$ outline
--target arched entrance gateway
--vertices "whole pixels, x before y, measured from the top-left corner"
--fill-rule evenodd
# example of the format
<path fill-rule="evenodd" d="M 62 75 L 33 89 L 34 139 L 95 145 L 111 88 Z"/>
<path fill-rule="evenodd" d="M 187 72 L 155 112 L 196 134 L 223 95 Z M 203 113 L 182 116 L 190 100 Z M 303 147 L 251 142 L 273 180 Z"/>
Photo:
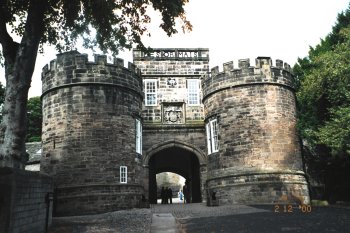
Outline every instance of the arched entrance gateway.
<path fill-rule="evenodd" d="M 218 204 L 256 204 L 277 203 L 281 200 L 298 200 L 304 203 L 309 202 L 307 185 L 301 159 L 300 146 L 296 132 L 296 115 L 293 79 L 289 65 L 278 59 L 273 67 L 270 57 L 257 57 L 255 66 L 251 66 L 249 59 L 239 60 L 238 68 L 234 68 L 233 62 L 225 63 L 221 73 L 216 66 L 209 71 L 209 49 L 154 49 L 150 54 L 137 50 L 133 51 L 134 63 L 124 69 L 122 60 L 115 60 L 113 64 L 108 64 L 105 56 L 95 56 L 95 62 L 87 62 L 87 55 L 72 52 L 61 54 L 43 70 L 43 155 L 41 159 L 41 171 L 53 176 L 55 184 L 55 210 L 58 216 L 96 213 L 138 207 L 157 202 L 156 174 L 167 171 L 176 173 L 188 179 L 193 202 L 207 201 L 210 206 L 215 195 Z"/>
<path fill-rule="evenodd" d="M 150 203 L 156 203 L 157 199 L 157 189 L 156 174 L 164 172 L 171 172 L 176 173 L 184 177 L 189 184 L 192 198 L 192 202 L 201 202 L 204 198 L 205 193 L 204 189 L 207 169 L 206 162 L 206 155 L 204 115 L 204 109 L 201 100 L 202 96 L 201 85 L 201 76 L 209 72 L 209 49 L 195 48 L 197 49 L 155 49 L 149 54 L 143 52 L 139 50 L 133 50 L 134 65 L 141 70 L 144 89 L 144 98 L 141 115 L 142 123 L 142 161 L 146 177 L 143 182 L 145 189 L 145 196 L 148 195 Z"/>
<path fill-rule="evenodd" d="M 204 194 L 204 185 L 203 178 L 205 169 L 200 169 L 206 167 L 205 160 L 205 155 L 199 150 L 193 146 L 183 142 L 173 141 L 168 141 L 155 146 L 149 149 L 143 162 L 148 169 L 149 180 L 148 181 L 148 188 L 149 200 L 151 204 L 157 203 L 157 188 L 156 175 L 163 172 L 173 172 L 185 178 L 190 191 L 191 202 L 201 202 Z"/>

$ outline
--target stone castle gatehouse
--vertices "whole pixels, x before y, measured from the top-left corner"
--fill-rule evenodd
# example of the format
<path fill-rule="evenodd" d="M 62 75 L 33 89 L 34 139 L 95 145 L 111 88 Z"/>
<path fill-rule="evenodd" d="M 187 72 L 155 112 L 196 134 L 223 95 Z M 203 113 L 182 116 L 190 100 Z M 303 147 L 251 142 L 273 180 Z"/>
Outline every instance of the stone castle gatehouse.
<path fill-rule="evenodd" d="M 192 202 L 211 202 L 210 197 L 215 192 L 219 204 L 245 203 L 250 204 L 275 203 L 282 200 L 309 202 L 308 188 L 302 166 L 300 147 L 296 131 L 296 115 L 293 79 L 289 65 L 278 59 L 274 67 L 269 57 L 257 57 L 255 66 L 250 66 L 249 59 L 239 60 L 239 67 L 234 69 L 233 62 L 225 63 L 221 73 L 216 66 L 209 71 L 209 50 L 201 48 L 178 49 L 156 49 L 147 54 L 138 50 L 133 51 L 134 63 L 125 68 L 121 59 L 115 59 L 112 65 L 108 63 L 106 56 L 97 55 L 94 62 L 89 62 L 87 55 L 74 52 L 60 54 L 43 69 L 42 79 L 43 85 L 43 123 L 41 171 L 53 176 L 55 184 L 55 215 L 88 214 L 143 206 L 157 201 L 157 191 L 156 174 L 163 172 L 173 172 L 185 177 L 190 190 Z"/>

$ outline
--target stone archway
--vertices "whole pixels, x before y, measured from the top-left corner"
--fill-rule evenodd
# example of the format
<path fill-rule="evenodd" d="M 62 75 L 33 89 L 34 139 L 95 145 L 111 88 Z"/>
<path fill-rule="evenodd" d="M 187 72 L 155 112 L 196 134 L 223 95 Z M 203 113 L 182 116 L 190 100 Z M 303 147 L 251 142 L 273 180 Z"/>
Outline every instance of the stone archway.
<path fill-rule="evenodd" d="M 161 143 L 152 147 L 147 151 L 143 161 L 144 166 L 148 169 L 149 180 L 147 185 L 148 189 L 150 203 L 156 203 L 157 199 L 157 193 L 156 174 L 163 172 L 172 172 L 183 176 L 189 182 L 191 189 L 191 194 L 193 202 L 200 202 L 205 199 L 204 185 L 206 174 L 206 158 L 203 152 L 194 146 L 186 143 L 172 140 Z"/>

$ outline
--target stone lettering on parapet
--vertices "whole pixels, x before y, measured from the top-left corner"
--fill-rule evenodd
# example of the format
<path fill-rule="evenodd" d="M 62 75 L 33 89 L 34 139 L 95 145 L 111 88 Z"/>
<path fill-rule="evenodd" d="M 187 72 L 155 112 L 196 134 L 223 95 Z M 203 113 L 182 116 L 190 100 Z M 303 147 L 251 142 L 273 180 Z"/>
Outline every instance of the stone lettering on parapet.
<path fill-rule="evenodd" d="M 134 58 L 139 59 L 148 60 L 167 60 L 171 59 L 182 60 L 193 60 L 201 59 L 199 60 L 205 59 L 203 60 L 209 59 L 208 54 L 208 49 L 152 49 L 152 51 L 148 52 L 142 52 L 140 51 L 136 52 L 137 54 L 134 53 Z"/>

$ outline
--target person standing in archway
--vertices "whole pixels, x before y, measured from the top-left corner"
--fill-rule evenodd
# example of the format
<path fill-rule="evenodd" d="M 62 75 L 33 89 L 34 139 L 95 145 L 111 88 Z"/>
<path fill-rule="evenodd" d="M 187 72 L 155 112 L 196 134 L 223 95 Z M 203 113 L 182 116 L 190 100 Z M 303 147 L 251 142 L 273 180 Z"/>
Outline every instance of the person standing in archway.
<path fill-rule="evenodd" d="M 181 203 L 183 199 L 183 193 L 181 189 L 178 194 L 180 201 Z"/>
<path fill-rule="evenodd" d="M 164 192 L 164 196 L 165 204 L 169 204 L 169 200 L 168 195 L 169 191 L 167 190 L 170 188 L 166 187 Z"/>
<path fill-rule="evenodd" d="M 189 191 L 188 187 L 187 183 L 188 184 L 186 180 L 184 187 L 183 186 L 184 200 L 185 203 L 189 203 L 189 198 L 188 200 L 189 195 Z"/>
<path fill-rule="evenodd" d="M 172 204 L 172 190 L 170 186 L 167 191 L 168 195 L 167 195 L 169 200 L 169 204 Z"/>
<path fill-rule="evenodd" d="M 166 195 L 166 191 L 163 186 L 161 189 L 161 204 L 165 204 Z"/>
<path fill-rule="evenodd" d="M 188 195 L 188 203 L 192 203 L 192 184 L 191 180 L 187 183 L 187 187 L 188 191 L 187 189 Z"/>

